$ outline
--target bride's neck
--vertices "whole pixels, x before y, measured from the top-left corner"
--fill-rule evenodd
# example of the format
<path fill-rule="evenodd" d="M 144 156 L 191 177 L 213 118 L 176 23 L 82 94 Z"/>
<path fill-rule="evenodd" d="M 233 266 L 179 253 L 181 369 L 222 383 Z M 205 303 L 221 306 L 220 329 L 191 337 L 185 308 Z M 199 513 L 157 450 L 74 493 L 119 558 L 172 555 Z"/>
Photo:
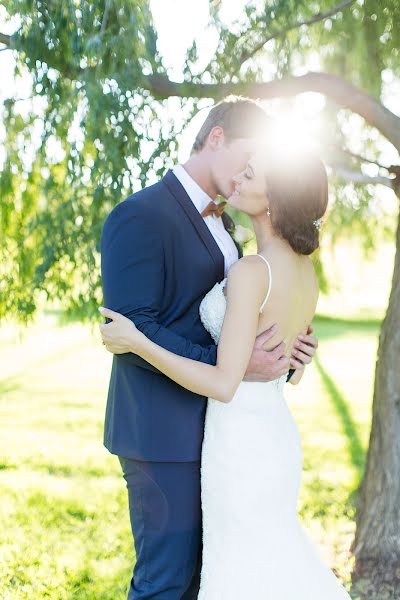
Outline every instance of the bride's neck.
<path fill-rule="evenodd" d="M 257 253 L 262 253 L 269 246 L 271 242 L 278 239 L 272 228 L 270 218 L 265 214 L 257 216 L 251 218 L 252 223 L 254 230 L 256 238 L 257 246 Z"/>

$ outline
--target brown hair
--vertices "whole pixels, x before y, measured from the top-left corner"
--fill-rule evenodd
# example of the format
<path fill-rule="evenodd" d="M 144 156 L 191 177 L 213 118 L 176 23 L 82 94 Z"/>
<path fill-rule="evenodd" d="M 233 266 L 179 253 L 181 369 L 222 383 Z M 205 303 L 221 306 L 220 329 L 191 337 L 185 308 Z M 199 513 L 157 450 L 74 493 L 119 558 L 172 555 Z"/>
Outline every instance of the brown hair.
<path fill-rule="evenodd" d="M 318 157 L 310 155 L 302 156 L 297 163 L 289 164 L 275 155 L 268 160 L 266 177 L 271 223 L 274 230 L 280 237 L 288 241 L 293 250 L 298 254 L 309 255 L 319 247 L 319 231 L 320 221 L 325 213 L 328 205 L 328 185 L 327 174 L 323 163 Z"/>
<path fill-rule="evenodd" d="M 250 138 L 254 136 L 260 135 L 260 130 L 268 124 L 269 120 L 266 114 L 259 104 L 254 100 L 239 96 L 232 95 L 215 105 L 210 111 L 196 137 L 192 148 L 191 153 L 196 152 L 202 149 L 210 132 L 213 127 L 219 126 L 223 128 L 225 138 L 228 142 L 240 138 Z"/>

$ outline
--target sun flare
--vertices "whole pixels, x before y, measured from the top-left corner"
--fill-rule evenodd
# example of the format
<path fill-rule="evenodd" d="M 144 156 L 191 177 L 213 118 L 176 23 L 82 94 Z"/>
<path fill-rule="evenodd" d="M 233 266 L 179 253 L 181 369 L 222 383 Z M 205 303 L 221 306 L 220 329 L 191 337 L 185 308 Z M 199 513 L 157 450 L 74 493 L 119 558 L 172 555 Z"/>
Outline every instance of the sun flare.
<path fill-rule="evenodd" d="M 307 122 L 299 116 L 291 114 L 282 114 L 272 119 L 266 135 L 268 139 L 268 145 L 270 145 L 280 154 L 296 157 L 300 157 L 306 152 L 311 152 L 316 150 L 316 142 L 310 134 L 310 130 Z"/>

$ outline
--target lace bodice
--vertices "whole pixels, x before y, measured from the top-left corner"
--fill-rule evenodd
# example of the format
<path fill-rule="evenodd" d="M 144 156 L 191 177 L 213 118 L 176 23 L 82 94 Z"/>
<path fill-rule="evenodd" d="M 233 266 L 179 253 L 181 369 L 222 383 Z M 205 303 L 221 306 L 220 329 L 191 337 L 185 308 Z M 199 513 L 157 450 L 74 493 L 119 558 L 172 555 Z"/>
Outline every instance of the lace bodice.
<path fill-rule="evenodd" d="M 222 329 L 226 308 L 226 297 L 223 289 L 226 287 L 227 277 L 224 280 L 216 284 L 204 298 L 200 305 L 200 317 L 204 326 L 213 338 L 217 345 L 219 342 L 220 336 Z M 269 275 L 269 284 L 266 296 L 260 308 L 260 313 L 261 313 L 269 297 L 272 285 L 272 274 L 269 262 L 263 257 L 263 256 L 256 254 L 267 264 Z"/>
<path fill-rule="evenodd" d="M 226 308 L 226 298 L 224 293 L 224 289 L 226 284 L 227 278 L 224 279 L 224 280 L 216 284 L 204 298 L 200 305 L 199 311 L 201 320 L 206 330 L 210 333 L 216 344 L 219 343 L 220 336 L 222 329 Z"/>

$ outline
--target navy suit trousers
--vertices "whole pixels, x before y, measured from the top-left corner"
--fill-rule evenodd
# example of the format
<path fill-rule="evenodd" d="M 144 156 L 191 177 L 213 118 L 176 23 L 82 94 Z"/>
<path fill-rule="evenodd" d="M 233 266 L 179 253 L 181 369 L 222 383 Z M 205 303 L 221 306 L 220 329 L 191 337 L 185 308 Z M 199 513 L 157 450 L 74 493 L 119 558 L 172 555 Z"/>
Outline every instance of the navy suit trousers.
<path fill-rule="evenodd" d="M 147 462 L 119 457 L 128 491 L 130 516 L 136 554 L 136 560 L 127 600 L 196 600 L 199 590 L 202 552 L 202 525 L 200 483 L 200 461 L 192 462 Z"/>

